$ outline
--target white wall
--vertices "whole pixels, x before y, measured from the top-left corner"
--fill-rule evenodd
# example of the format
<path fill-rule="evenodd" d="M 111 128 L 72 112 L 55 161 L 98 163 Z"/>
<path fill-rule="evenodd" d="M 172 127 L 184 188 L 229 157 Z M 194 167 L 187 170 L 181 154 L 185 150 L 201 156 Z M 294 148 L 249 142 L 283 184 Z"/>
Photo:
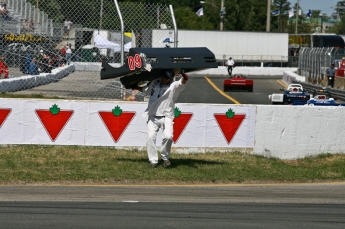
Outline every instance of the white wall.
<path fill-rule="evenodd" d="M 287 58 L 288 54 L 288 33 L 275 33 L 253 32 L 242 32 L 220 31 L 208 31 L 186 30 L 178 30 L 178 47 L 207 47 L 214 53 L 217 59 L 223 59 L 223 54 L 227 60 L 231 56 L 238 59 L 243 56 L 243 59 L 248 60 L 257 60 L 261 56 L 271 56 L 275 60 L 280 60 L 283 58 Z"/>
<path fill-rule="evenodd" d="M 190 119 L 183 127 L 181 134 L 173 144 L 173 150 L 180 153 L 191 152 L 211 152 L 216 151 L 231 152 L 236 150 L 271 157 L 286 159 L 301 158 L 326 153 L 345 153 L 345 122 L 341 121 L 345 116 L 345 107 L 290 106 L 276 105 L 236 105 L 226 104 L 222 105 L 202 104 L 176 104 L 185 117 L 189 115 Z M 0 144 L 38 144 L 131 147 L 145 149 L 146 142 L 146 118 L 141 117 L 148 103 L 142 102 L 114 101 L 113 102 L 99 101 L 40 100 L 34 99 L 7 99 L 0 99 Z M 70 112 L 71 116 L 63 125 L 57 137 L 53 140 L 37 112 L 48 112 L 55 103 L 63 112 Z M 114 129 L 109 131 L 99 112 L 111 112 L 116 106 L 120 106 L 124 113 L 130 113 L 134 116 L 129 120 L 122 133 L 118 128 L 127 118 L 116 118 L 111 115 L 111 120 L 116 119 L 113 125 Z M 242 117 L 243 121 L 234 129 L 236 120 L 226 120 L 222 123 L 218 122 L 216 116 L 225 114 L 230 108 L 234 111 L 237 118 Z M 55 124 L 61 121 L 58 115 L 49 115 L 49 128 L 55 130 Z M 157 146 L 161 141 L 161 131 L 157 139 Z M 115 140 L 111 133 L 119 134 Z M 179 126 L 175 120 L 174 128 Z M 226 138 L 230 133 L 231 139 Z"/>
<path fill-rule="evenodd" d="M 345 118 L 345 107 L 305 106 L 297 106 L 271 105 L 265 106 L 257 106 L 255 137 L 255 146 L 253 152 L 255 154 L 284 159 L 302 158 L 308 156 L 313 156 L 324 153 L 345 153 L 345 122 L 341 121 Z"/>

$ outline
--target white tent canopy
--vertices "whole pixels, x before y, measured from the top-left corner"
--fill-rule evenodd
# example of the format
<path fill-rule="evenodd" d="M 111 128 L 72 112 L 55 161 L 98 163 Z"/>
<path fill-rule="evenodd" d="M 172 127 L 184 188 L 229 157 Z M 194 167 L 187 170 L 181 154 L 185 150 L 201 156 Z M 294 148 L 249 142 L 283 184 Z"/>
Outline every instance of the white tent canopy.
<path fill-rule="evenodd" d="M 99 48 L 102 49 L 111 49 L 115 52 L 120 52 L 121 48 L 122 47 L 118 44 L 110 41 L 104 38 L 100 35 L 96 35 L 94 39 L 94 45 Z M 124 45 L 124 50 L 125 52 L 129 52 L 129 50 L 132 46 L 131 42 L 128 42 L 128 43 Z"/>

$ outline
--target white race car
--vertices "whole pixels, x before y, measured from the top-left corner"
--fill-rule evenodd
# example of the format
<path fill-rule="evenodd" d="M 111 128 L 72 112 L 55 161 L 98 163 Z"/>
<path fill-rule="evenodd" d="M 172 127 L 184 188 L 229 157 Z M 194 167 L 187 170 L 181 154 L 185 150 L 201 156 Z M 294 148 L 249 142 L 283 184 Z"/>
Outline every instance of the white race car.
<path fill-rule="evenodd" d="M 289 84 L 287 90 L 280 88 L 281 91 L 283 91 L 285 92 L 281 94 L 275 93 L 273 94 L 268 96 L 269 98 L 269 103 L 272 104 L 293 104 L 291 103 L 298 102 L 307 101 L 310 99 L 310 95 L 305 92 L 302 85 L 300 84 Z"/>

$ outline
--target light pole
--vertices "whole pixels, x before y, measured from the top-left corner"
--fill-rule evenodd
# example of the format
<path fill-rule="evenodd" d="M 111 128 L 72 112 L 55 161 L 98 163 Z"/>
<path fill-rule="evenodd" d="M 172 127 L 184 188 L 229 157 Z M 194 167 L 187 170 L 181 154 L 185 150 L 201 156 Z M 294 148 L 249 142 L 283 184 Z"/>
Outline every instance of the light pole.
<path fill-rule="evenodd" d="M 221 0 L 221 6 L 220 21 L 220 29 L 222 32 L 223 28 L 223 23 L 225 11 L 224 4 L 224 0 Z"/>
<path fill-rule="evenodd" d="M 38 23 L 38 15 L 39 13 L 38 12 L 39 0 L 36 0 L 36 17 L 35 22 Z"/>
<path fill-rule="evenodd" d="M 200 3 L 202 6 L 203 7 L 206 2 L 204 1 L 200 1 Z M 203 30 L 204 28 L 204 16 L 203 18 Z"/>
<path fill-rule="evenodd" d="M 103 0 L 101 0 L 100 13 L 100 24 L 99 29 L 102 29 L 102 25 L 103 11 Z"/>
<path fill-rule="evenodd" d="M 266 32 L 270 32 L 270 26 L 271 12 L 270 13 L 271 9 L 271 0 L 267 0 L 267 17 L 266 28 Z"/>
<path fill-rule="evenodd" d="M 323 18 L 324 14 L 320 13 L 319 15 L 321 20 L 320 31 L 320 33 L 323 33 Z"/>
<path fill-rule="evenodd" d="M 295 33 L 296 35 L 298 32 L 298 23 L 299 9 L 299 0 L 297 0 L 297 5 L 296 18 Z"/>

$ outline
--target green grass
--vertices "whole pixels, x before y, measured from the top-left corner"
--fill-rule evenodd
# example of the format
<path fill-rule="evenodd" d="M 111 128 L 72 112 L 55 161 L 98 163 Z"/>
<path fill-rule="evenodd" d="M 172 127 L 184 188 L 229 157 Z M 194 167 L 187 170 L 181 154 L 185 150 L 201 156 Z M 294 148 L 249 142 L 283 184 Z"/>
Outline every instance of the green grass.
<path fill-rule="evenodd" d="M 0 98 L 22 98 L 39 99 L 63 99 L 63 98 L 55 96 L 46 96 L 42 94 L 17 94 L 5 92 L 1 92 L 0 94 Z"/>
<path fill-rule="evenodd" d="M 345 155 L 333 155 L 327 154 L 316 157 L 289 161 L 235 152 L 223 153 L 179 154 L 174 153 L 171 155 L 172 169 L 166 169 L 160 164 L 156 169 L 149 167 L 146 152 L 135 150 L 121 150 L 111 147 L 50 146 L 26 145 L 18 145 L 14 146 L 0 146 L 0 184 L 45 183 L 57 182 L 62 183 L 78 182 L 87 183 L 99 183 L 154 184 L 219 183 L 260 183 L 283 182 L 306 182 L 345 181 Z"/>

